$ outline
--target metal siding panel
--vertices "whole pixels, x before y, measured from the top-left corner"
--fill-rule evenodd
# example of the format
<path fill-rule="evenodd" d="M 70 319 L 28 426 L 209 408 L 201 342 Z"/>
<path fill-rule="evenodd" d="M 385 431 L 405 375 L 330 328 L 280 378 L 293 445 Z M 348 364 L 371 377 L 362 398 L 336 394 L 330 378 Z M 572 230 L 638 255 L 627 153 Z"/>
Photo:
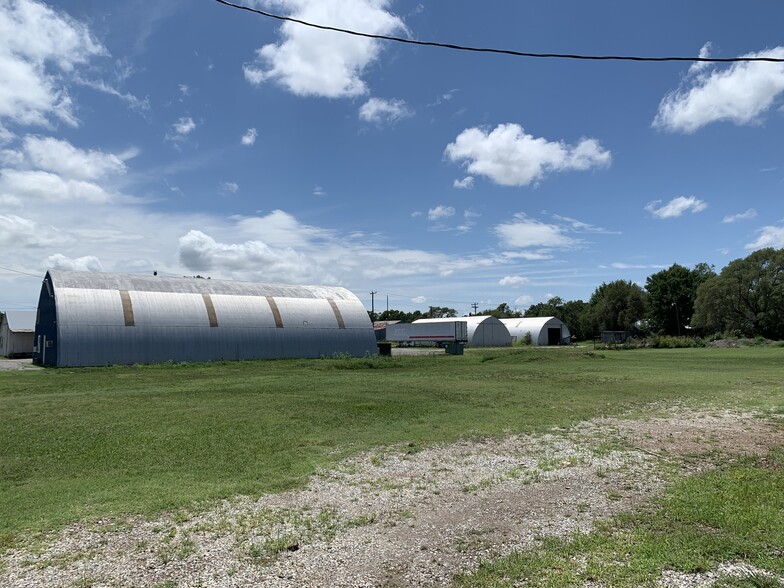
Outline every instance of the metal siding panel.
<path fill-rule="evenodd" d="M 192 327 L 209 326 L 209 317 L 201 294 L 158 292 L 147 292 L 131 291 L 130 295 L 134 308 L 135 326 L 152 325 L 174 327 Z"/>
<path fill-rule="evenodd" d="M 328 329 L 333 328 L 337 329 L 338 325 L 335 314 L 327 300 L 321 299 L 275 298 L 276 302 L 280 312 L 284 329 L 295 328 L 317 329 L 321 328 Z"/>
<path fill-rule="evenodd" d="M 125 323 L 121 299 L 117 291 L 101 290 L 84 290 L 67 288 L 56 290 L 57 312 L 58 325 L 101 325 L 124 326 Z"/>

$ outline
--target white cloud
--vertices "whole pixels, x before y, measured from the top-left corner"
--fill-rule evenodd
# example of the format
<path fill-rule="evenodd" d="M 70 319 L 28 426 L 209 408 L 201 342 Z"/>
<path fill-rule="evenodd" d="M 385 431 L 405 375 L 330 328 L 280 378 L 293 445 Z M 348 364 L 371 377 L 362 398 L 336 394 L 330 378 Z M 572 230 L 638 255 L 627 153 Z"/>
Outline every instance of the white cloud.
<path fill-rule="evenodd" d="M 494 230 L 505 247 L 524 249 L 529 248 L 555 248 L 559 249 L 572 248 L 578 245 L 580 241 L 567 236 L 564 228 L 556 225 L 544 223 L 530 218 L 523 214 L 518 214 L 513 221 L 497 225 Z"/>
<path fill-rule="evenodd" d="M 724 223 L 733 223 L 740 220 L 747 220 L 755 218 L 757 215 L 757 211 L 752 208 L 740 213 L 725 216 L 722 221 Z"/>
<path fill-rule="evenodd" d="M 660 103 L 658 112 L 653 122 L 654 127 L 672 132 L 692 133 L 704 126 L 713 122 L 726 121 L 739 125 L 756 123 L 764 113 L 773 107 L 777 99 L 784 90 L 784 64 L 765 62 L 738 62 L 724 70 L 699 68 L 693 69 L 680 88 L 666 95 Z M 779 47 L 745 55 L 745 57 L 767 57 L 784 58 L 784 47 Z"/>
<path fill-rule="evenodd" d="M 662 269 L 666 267 L 661 265 L 653 264 L 632 264 L 624 262 L 614 262 L 610 264 L 610 268 L 617 269 Z"/>
<path fill-rule="evenodd" d="M 455 215 L 455 209 L 450 206 L 439 205 L 434 208 L 429 209 L 428 214 L 428 220 L 432 221 L 439 220 L 450 217 Z"/>
<path fill-rule="evenodd" d="M 177 138 L 183 138 L 192 132 L 196 128 L 196 124 L 191 117 L 180 117 L 177 122 L 172 125 L 172 128 L 174 132 L 174 136 Z"/>
<path fill-rule="evenodd" d="M 4 203 L 8 206 L 19 206 L 23 203 L 32 203 L 30 201 L 47 202 L 83 201 L 95 204 L 102 203 L 107 203 L 118 198 L 113 194 L 108 192 L 102 187 L 96 183 L 80 180 L 66 179 L 57 174 L 44 171 L 30 171 L 5 169 L 0 171 L 0 203 Z"/>
<path fill-rule="evenodd" d="M 257 138 L 257 132 L 256 128 L 249 128 L 242 137 L 241 140 L 242 145 L 249 146 L 254 145 Z"/>
<path fill-rule="evenodd" d="M 707 208 L 707 203 L 692 196 L 687 197 L 681 196 L 673 199 L 665 204 L 661 205 L 662 201 L 658 200 L 649 203 L 645 206 L 645 210 L 651 213 L 655 218 L 664 219 L 679 217 L 688 211 L 695 213 L 701 212 Z"/>
<path fill-rule="evenodd" d="M 427 302 L 427 298 L 423 296 L 418 296 L 411 299 L 411 302 L 415 304 L 423 304 Z"/>
<path fill-rule="evenodd" d="M 142 99 L 128 92 L 121 92 L 118 88 L 103 80 L 89 80 L 77 76 L 74 81 L 80 85 L 88 87 L 92 89 L 115 97 L 126 103 L 132 109 L 141 112 L 145 112 L 150 110 L 149 96 Z"/>
<path fill-rule="evenodd" d="M 533 297 L 529 295 L 522 295 L 515 299 L 514 304 L 517 307 L 521 307 L 528 308 L 533 302 Z"/>
<path fill-rule="evenodd" d="M 612 158 L 610 152 L 602 148 L 596 139 L 583 138 L 574 146 L 562 142 L 552 141 L 526 134 L 520 125 L 509 123 L 499 125 L 489 132 L 477 127 L 466 129 L 459 134 L 453 143 L 446 146 L 445 155 L 450 161 L 462 163 L 470 174 L 484 176 L 501 185 L 510 186 L 524 186 L 538 181 L 550 173 L 576 170 L 580 171 L 609 166 Z"/>
<path fill-rule="evenodd" d="M 385 124 L 393 124 L 405 118 L 411 117 L 414 113 L 409 109 L 404 100 L 398 100 L 396 99 L 388 100 L 372 97 L 359 108 L 359 118 L 363 121 L 380 125 Z"/>
<path fill-rule="evenodd" d="M 236 182 L 226 181 L 221 184 L 220 188 L 221 192 L 234 194 L 239 190 L 239 186 Z"/>
<path fill-rule="evenodd" d="M 506 276 L 499 281 L 499 285 L 504 286 L 518 286 L 526 284 L 530 282 L 529 278 L 521 276 Z"/>
<path fill-rule="evenodd" d="M 304 96 L 319 96 L 333 98 L 354 97 L 367 94 L 367 87 L 361 76 L 365 69 L 378 58 L 382 45 L 376 40 L 315 29 L 286 21 L 280 28 L 283 39 L 279 44 L 268 44 L 257 50 L 255 63 L 244 65 L 245 79 L 252 84 L 258 85 L 267 81 L 273 81 L 294 94 Z M 278 0 L 278 4 L 289 11 L 289 16 L 306 21 L 375 34 L 388 35 L 406 30 L 402 20 L 386 10 L 391 0 Z"/>
<path fill-rule="evenodd" d="M 97 56 L 106 55 L 106 51 L 92 36 L 87 26 L 65 14 L 33 0 L 17 0 L 12 2 L 0 1 L 0 120 L 6 119 L 14 124 L 27 125 L 50 126 L 52 118 L 70 125 L 77 124 L 67 86 L 68 80 L 78 66 L 84 65 Z"/>
<path fill-rule="evenodd" d="M 263 275 L 267 281 L 275 281 L 283 279 L 287 281 L 306 281 L 313 276 L 314 270 L 311 260 L 305 255 L 290 248 L 274 248 L 261 241 L 249 241 L 237 244 L 220 243 L 210 236 L 198 230 L 192 230 L 179 239 L 178 255 L 181 262 L 190 270 L 202 272 L 210 272 L 217 269 L 223 272 L 250 272 Z"/>
<path fill-rule="evenodd" d="M 85 256 L 77 258 L 70 258 L 58 253 L 50 256 L 46 260 L 46 266 L 53 269 L 79 271 L 102 272 L 104 269 L 99 259 L 94 256 Z"/>
<path fill-rule="evenodd" d="M 778 248 L 784 248 L 784 226 L 766 226 L 759 229 L 757 239 L 752 242 L 745 245 L 745 248 L 749 250 L 755 250 L 769 247 Z"/>
<path fill-rule="evenodd" d="M 313 195 L 318 197 L 322 197 L 327 195 L 327 193 L 322 186 L 316 185 L 313 191 Z"/>
<path fill-rule="evenodd" d="M 30 248 L 39 248 L 53 244 L 60 245 L 61 241 L 53 228 L 37 223 L 31 219 L 11 214 L 0 214 L 0 243 L 6 251 L 12 251 L 16 247 L 22 247 L 25 252 Z M 15 260 L 19 260 L 20 255 L 14 255 Z"/>
<path fill-rule="evenodd" d="M 472 189 L 474 184 L 474 176 L 467 176 L 461 180 L 456 179 L 453 183 L 453 187 L 459 189 Z"/>
<path fill-rule="evenodd" d="M 126 172 L 125 160 L 129 159 L 137 154 L 134 149 L 120 155 L 93 150 L 83 150 L 75 147 L 67 141 L 49 137 L 27 136 L 23 143 L 23 156 L 33 167 L 65 176 L 69 178 L 87 180 L 94 180 L 112 174 L 121 174 Z"/>

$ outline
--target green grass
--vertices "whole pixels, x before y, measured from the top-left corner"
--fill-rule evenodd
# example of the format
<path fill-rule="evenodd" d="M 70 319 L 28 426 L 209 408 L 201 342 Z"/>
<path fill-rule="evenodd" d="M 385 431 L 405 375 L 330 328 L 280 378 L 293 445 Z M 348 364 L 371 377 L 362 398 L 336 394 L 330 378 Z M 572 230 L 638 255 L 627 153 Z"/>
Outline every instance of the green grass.
<path fill-rule="evenodd" d="M 663 497 L 640 512 L 619 516 L 608 523 L 600 524 L 595 532 L 568 539 L 549 539 L 534 549 L 482 564 L 476 573 L 458 577 L 456 583 L 462 587 L 504 587 L 508 586 L 555 587 L 580 586 L 599 579 L 603 585 L 621 588 L 628 587 L 654 586 L 665 569 L 691 574 L 713 570 L 722 562 L 745 562 L 778 575 L 784 574 L 784 451 L 778 450 L 763 459 L 747 459 L 703 475 L 680 480 Z M 725 578 L 720 585 L 726 587 L 783 586 L 776 579 L 760 575 L 738 578 Z"/>
<path fill-rule="evenodd" d="M 467 351 L 465 356 L 432 355 L 387 358 L 295 360 L 0 372 L 0 549 L 20 533 L 50 530 L 76 520 L 135 513 L 147 516 L 237 494 L 257 495 L 302 486 L 310 474 L 344 456 L 379 445 L 399 446 L 401 454 L 467 436 L 494 436 L 564 427 L 591 417 L 640 409 L 653 402 L 754 409 L 782 413 L 782 348 L 755 347 L 744 349 L 698 349 L 607 351 L 522 348 Z"/>

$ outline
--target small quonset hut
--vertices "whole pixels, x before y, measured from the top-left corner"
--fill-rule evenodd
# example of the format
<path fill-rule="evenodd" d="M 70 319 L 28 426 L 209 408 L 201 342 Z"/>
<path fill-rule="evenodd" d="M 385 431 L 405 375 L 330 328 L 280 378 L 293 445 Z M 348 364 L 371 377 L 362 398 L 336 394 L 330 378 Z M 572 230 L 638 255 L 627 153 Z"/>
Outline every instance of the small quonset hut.
<path fill-rule="evenodd" d="M 468 336 L 467 345 L 474 347 L 482 347 L 511 346 L 512 340 L 509 332 L 506 327 L 498 318 L 491 316 L 468 316 L 470 317 L 450 318 L 422 319 L 414 321 L 414 323 L 441 322 L 453 322 L 456 320 L 465 321 L 467 324 Z"/>
<path fill-rule="evenodd" d="M 571 335 L 569 329 L 559 318 L 552 317 L 540 317 L 518 318 L 501 319 L 501 321 L 508 329 L 514 343 L 525 339 L 526 334 L 530 333 L 532 345 L 541 346 L 569 344 Z"/>
<path fill-rule="evenodd" d="M 24 357 L 30 357 L 33 347 L 35 318 L 37 314 L 33 311 L 9 311 L 4 313 L 0 312 L 0 356 L 11 358 Z"/>
<path fill-rule="evenodd" d="M 363 305 L 353 293 L 341 287 L 258 284 L 220 280 L 49 270 L 44 279 L 39 300 L 33 357 L 35 364 L 52 366 L 91 366 L 115 364 L 278 358 L 310 358 L 340 354 L 359 356 L 377 353 L 376 342 L 371 322 Z"/>

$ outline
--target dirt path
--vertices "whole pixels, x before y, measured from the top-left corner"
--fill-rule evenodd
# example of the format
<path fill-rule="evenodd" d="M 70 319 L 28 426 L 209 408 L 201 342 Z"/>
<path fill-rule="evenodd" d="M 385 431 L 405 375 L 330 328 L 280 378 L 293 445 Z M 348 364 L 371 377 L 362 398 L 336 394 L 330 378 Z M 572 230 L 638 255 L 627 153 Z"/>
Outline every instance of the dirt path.
<path fill-rule="evenodd" d="M 633 507 L 663 490 L 665 465 L 676 463 L 688 474 L 711 466 L 709 462 L 692 457 L 710 451 L 712 455 L 762 453 L 772 446 L 784 444 L 784 430 L 751 414 L 689 414 L 641 421 L 599 418 L 568 431 L 554 431 L 545 435 L 457 443 L 409 454 L 407 447 L 383 448 L 342 462 L 338 468 L 317 474 L 305 490 L 253 499 L 241 498 L 227 501 L 204 513 L 167 515 L 151 521 L 102 521 L 89 525 L 74 525 L 30 549 L 15 549 L 0 556 L 0 586 L 236 587 L 371 586 L 447 586 L 455 572 L 473 570 L 482 558 L 495 557 L 526 546 L 545 536 L 562 536 L 578 530 L 589 530 L 594 522 Z"/>

